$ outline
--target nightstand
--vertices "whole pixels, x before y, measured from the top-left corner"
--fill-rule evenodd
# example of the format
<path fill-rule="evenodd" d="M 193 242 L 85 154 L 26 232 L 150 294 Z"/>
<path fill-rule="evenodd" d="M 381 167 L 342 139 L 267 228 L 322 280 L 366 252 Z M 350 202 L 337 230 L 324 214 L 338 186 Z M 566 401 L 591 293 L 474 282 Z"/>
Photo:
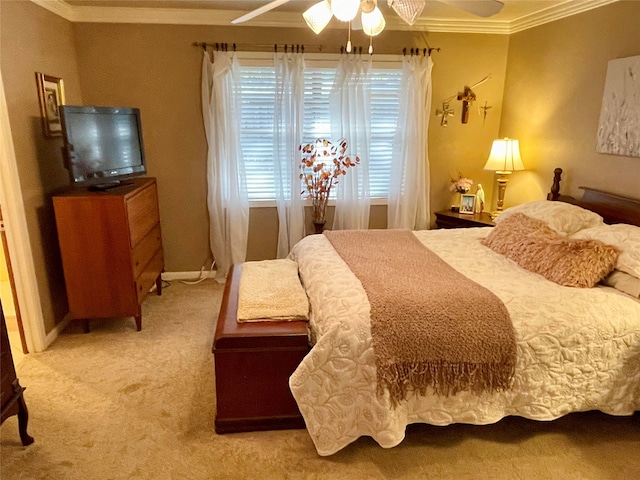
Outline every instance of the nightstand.
<path fill-rule="evenodd" d="M 451 211 L 452 210 L 446 210 L 444 211 L 436 212 L 436 224 L 437 228 L 443 228 L 447 229 L 454 228 L 485 227 L 492 227 L 496 224 L 492 221 L 490 214 L 486 212 L 471 214 L 463 214 Z"/>

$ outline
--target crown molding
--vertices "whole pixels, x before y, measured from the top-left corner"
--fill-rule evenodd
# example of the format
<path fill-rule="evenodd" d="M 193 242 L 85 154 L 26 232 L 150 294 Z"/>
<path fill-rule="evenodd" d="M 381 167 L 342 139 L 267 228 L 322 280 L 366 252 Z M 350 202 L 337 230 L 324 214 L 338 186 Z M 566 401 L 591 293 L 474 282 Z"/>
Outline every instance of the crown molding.
<path fill-rule="evenodd" d="M 61 0 L 30 0 L 31 2 L 44 8 L 50 11 L 67 20 L 72 21 L 77 21 L 75 12 L 77 8 Z"/>
<path fill-rule="evenodd" d="M 515 33 L 571 16 L 610 4 L 618 2 L 619 0 L 568 0 L 561 4 L 541 10 L 533 14 L 521 17 L 512 21 L 510 27 L 510 33 Z"/>
<path fill-rule="evenodd" d="M 239 28 L 243 26 L 280 28 L 284 25 L 295 28 L 307 28 L 302 16 L 296 13 L 271 11 L 263 14 L 243 25 L 231 25 L 231 21 L 241 15 L 240 11 L 200 9 L 181 9 L 134 7 L 101 7 L 73 6 L 62 0 L 29 0 L 34 3 L 72 22 L 99 23 L 173 24 L 180 25 L 213 25 Z M 507 35 L 528 29 L 616 2 L 621 0 L 567 0 L 561 3 L 511 21 L 502 21 L 487 19 L 456 20 L 432 18 L 421 18 L 412 26 L 405 24 L 398 18 L 387 19 L 387 30 L 422 31 L 445 33 L 468 33 L 501 34 Z M 344 28 L 344 24 L 333 20 L 328 28 Z"/>
<path fill-rule="evenodd" d="M 510 22 L 481 19 L 461 20 L 457 20 L 434 18 L 425 18 L 419 19 L 411 26 L 403 22 L 399 18 L 387 21 L 387 28 L 391 30 L 410 31 L 421 31 L 437 33 L 472 33 L 495 34 L 510 34 Z"/>

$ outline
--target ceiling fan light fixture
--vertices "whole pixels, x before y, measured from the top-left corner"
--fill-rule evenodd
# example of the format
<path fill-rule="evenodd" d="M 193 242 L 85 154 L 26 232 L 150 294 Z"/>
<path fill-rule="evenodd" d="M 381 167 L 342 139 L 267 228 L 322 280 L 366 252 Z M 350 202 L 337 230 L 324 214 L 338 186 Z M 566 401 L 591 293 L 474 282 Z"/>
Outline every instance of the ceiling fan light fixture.
<path fill-rule="evenodd" d="M 360 0 L 335 0 L 331 2 L 331 9 L 334 16 L 339 20 L 344 22 L 348 22 L 354 19 L 357 15 L 360 4 Z"/>
<path fill-rule="evenodd" d="M 361 15 L 363 32 L 367 35 L 371 36 L 375 36 L 379 34 L 385 29 L 386 23 L 384 18 L 379 8 L 377 6 L 369 13 L 362 13 Z"/>
<path fill-rule="evenodd" d="M 426 4 L 425 0 L 388 0 L 388 4 L 404 21 L 410 25 L 413 25 L 424 9 Z"/>
<path fill-rule="evenodd" d="M 377 5 L 377 0 L 361 0 L 360 5 L 360 11 L 363 13 L 371 13 Z"/>
<path fill-rule="evenodd" d="M 308 26 L 317 34 L 321 33 L 331 20 L 333 14 L 328 0 L 322 0 L 309 8 L 303 13 L 303 17 Z"/>

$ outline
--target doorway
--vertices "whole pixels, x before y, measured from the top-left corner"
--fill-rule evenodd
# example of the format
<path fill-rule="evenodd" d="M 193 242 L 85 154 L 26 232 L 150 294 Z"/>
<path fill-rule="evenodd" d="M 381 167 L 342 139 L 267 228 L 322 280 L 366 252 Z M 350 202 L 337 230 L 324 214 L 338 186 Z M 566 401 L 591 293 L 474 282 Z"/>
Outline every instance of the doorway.
<path fill-rule="evenodd" d="M 11 131 L 3 81 L 0 71 L 0 159 L 0 207 L 1 222 L 6 228 L 1 231 L 3 259 L 0 264 L 7 266 L 9 281 L 11 286 L 12 300 L 21 337 L 21 342 L 14 342 L 14 347 L 18 350 L 35 352 L 40 352 L 46 349 L 47 341 L 37 285 L 37 281 L 30 244 L 22 195 Z M 21 319 L 25 323 L 25 327 L 20 331 Z"/>
<path fill-rule="evenodd" d="M 14 364 L 18 364 L 28 352 L 27 346 L 15 289 L 15 284 L 9 256 L 1 206 L 0 208 L 0 302 L 2 306 L 5 318 Z"/>

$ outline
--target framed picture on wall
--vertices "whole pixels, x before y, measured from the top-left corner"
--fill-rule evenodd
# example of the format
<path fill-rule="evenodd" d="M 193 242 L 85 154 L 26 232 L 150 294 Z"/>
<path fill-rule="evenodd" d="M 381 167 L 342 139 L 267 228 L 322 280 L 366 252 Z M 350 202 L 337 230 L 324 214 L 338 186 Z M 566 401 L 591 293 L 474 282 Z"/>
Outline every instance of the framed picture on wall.
<path fill-rule="evenodd" d="M 475 205 L 476 196 L 472 194 L 461 194 L 461 201 L 459 213 L 464 214 L 473 214 Z"/>
<path fill-rule="evenodd" d="M 42 73 L 36 72 L 36 76 L 40 105 L 44 133 L 46 137 L 54 137 L 62 135 L 61 125 L 58 106 L 65 104 L 63 80 L 60 78 L 50 76 Z"/>

